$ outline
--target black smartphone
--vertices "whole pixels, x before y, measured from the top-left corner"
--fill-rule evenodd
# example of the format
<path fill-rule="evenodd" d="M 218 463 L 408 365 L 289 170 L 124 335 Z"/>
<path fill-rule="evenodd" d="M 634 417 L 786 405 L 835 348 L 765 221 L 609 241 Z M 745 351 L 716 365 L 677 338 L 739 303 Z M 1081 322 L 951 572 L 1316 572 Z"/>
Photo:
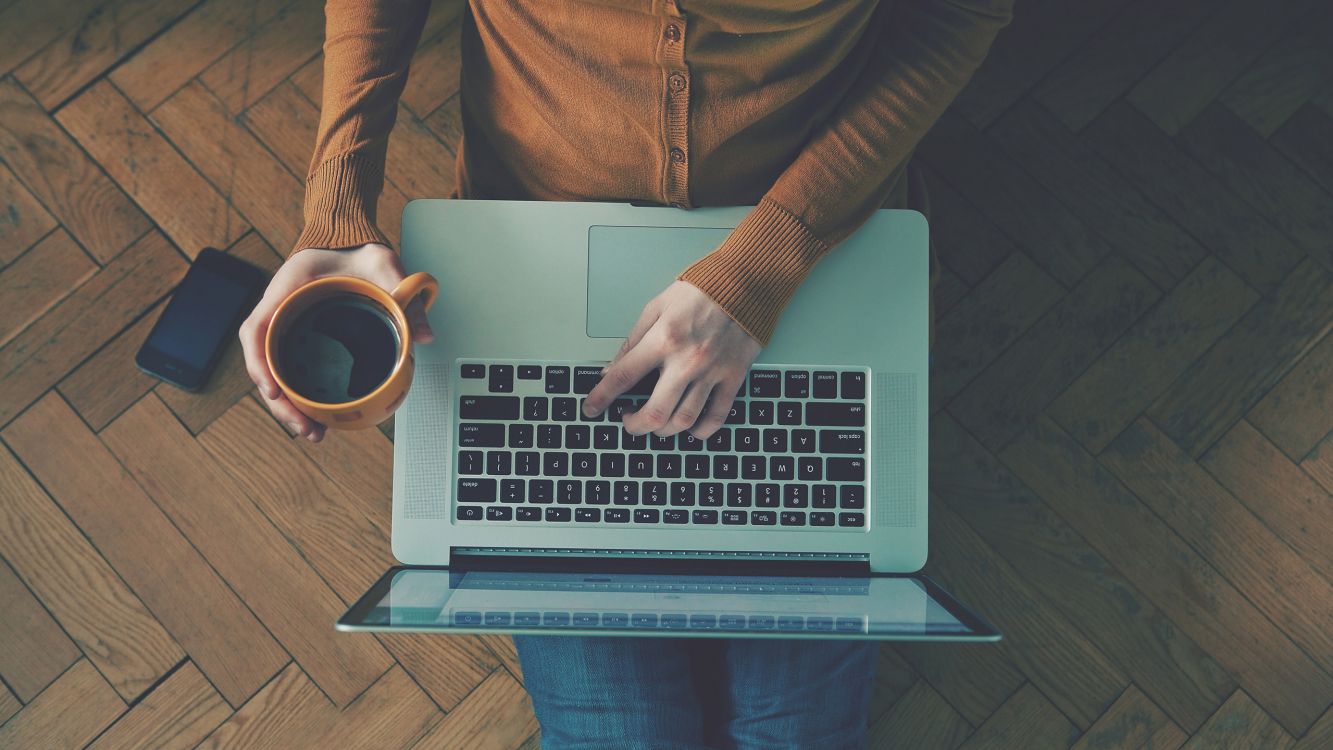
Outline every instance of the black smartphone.
<path fill-rule="evenodd" d="M 206 383 L 228 341 L 234 338 L 240 323 L 253 307 L 269 280 L 264 270 L 212 248 L 205 248 L 199 254 L 174 292 L 135 358 L 138 369 L 188 391 L 197 391 Z"/>

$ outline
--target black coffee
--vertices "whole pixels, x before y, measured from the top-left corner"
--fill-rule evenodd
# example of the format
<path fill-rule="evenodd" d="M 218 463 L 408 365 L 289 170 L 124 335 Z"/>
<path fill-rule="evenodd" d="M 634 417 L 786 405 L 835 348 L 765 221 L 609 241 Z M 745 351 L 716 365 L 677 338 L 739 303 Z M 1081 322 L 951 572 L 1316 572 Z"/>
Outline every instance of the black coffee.
<path fill-rule="evenodd" d="M 368 395 L 389 378 L 398 359 L 400 342 L 392 317 L 379 306 L 365 298 L 353 295 L 341 295 L 319 301 L 298 315 L 282 334 L 278 344 L 279 372 L 293 390 L 312 401 L 323 403 L 344 403 Z"/>

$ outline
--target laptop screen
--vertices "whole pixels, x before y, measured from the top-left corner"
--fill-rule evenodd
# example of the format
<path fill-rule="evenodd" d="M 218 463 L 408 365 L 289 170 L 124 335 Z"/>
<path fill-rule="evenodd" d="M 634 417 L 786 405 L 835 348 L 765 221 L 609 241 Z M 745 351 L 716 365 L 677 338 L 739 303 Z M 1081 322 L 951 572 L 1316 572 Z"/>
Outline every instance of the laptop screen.
<path fill-rule="evenodd" d="M 392 571 L 343 617 L 338 626 L 351 630 L 375 630 L 540 632 L 569 631 L 655 635 L 700 635 L 721 630 L 742 637 L 838 637 L 969 640 L 984 637 L 987 631 L 940 590 L 915 577 L 815 577 L 687 574 L 473 571 L 410 568 Z"/>

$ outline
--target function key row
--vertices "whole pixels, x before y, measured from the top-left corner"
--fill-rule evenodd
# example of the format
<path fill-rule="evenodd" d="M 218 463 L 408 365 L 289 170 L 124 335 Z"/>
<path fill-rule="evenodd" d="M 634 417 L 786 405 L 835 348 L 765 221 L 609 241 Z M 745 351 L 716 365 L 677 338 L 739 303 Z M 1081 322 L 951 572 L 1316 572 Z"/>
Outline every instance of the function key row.
<path fill-rule="evenodd" d="M 458 506 L 457 519 L 461 521 L 545 521 L 549 522 L 618 523 L 685 525 L 740 525 L 801 527 L 805 526 L 859 528 L 866 523 L 862 512 L 801 511 L 729 510 L 635 508 L 551 507 L 520 506 L 516 507 L 494 506 L 472 506 Z"/>
<path fill-rule="evenodd" d="M 857 371 L 825 371 L 753 369 L 736 394 L 760 398 L 778 398 L 863 400 L 865 396 L 865 373 Z M 550 394 L 589 394 L 601 379 L 602 365 L 518 365 L 517 370 L 519 380 L 544 380 L 544 391 Z M 508 364 L 463 363 L 460 376 L 465 379 L 488 379 L 488 392 L 512 392 L 516 366 Z M 628 395 L 650 396 L 659 376 L 659 371 L 655 370 L 624 393 Z"/>

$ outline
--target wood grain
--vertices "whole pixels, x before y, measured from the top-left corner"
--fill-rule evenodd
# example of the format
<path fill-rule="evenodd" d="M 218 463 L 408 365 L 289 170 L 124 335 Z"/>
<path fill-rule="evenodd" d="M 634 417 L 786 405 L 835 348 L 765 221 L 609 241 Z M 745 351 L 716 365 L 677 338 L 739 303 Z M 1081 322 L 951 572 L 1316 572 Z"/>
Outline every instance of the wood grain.
<path fill-rule="evenodd" d="M 1026 682 L 1023 673 L 1013 665 L 997 644 L 978 644 L 962 649 L 946 644 L 906 643 L 895 646 L 903 660 L 947 700 L 952 707 L 970 723 L 977 725 L 984 723 L 1004 702 Z"/>
<path fill-rule="evenodd" d="M 925 750 L 953 750 L 972 732 L 972 727 L 935 691 L 924 681 L 919 681 L 897 702 L 868 728 L 869 747 L 907 747 Z"/>
<path fill-rule="evenodd" d="M 57 390 L 94 431 L 99 431 L 161 381 L 141 371 L 135 363 L 134 357 L 145 341 L 165 306 L 165 300 L 146 310 L 139 318 L 115 336 L 58 383 Z"/>
<path fill-rule="evenodd" d="M 1003 749 L 1023 747 L 1032 750 L 1067 748 L 1080 732 L 1030 683 L 1024 685 L 991 715 L 961 747 L 964 750 Z"/>
<path fill-rule="evenodd" d="M 0 163 L 0 268 L 11 262 L 57 226 L 55 219 L 20 182 L 8 168 Z"/>
<path fill-rule="evenodd" d="M 1327 42 L 1333 35 L 1333 7 L 1323 4 L 1298 22 L 1289 26 L 1280 38 L 1250 67 L 1222 91 L 1217 100 L 1264 137 L 1270 136 L 1306 102 L 1321 92 L 1333 78 L 1333 49 Z"/>
<path fill-rule="evenodd" d="M 79 650 L 41 604 L 7 565 L 0 565 L 0 601 L 5 603 L 0 610 L 0 677 L 7 688 L 0 697 L 10 695 L 10 689 L 22 701 L 29 702 L 57 677 L 81 657 Z"/>
<path fill-rule="evenodd" d="M 1328 192 L 1333 195 L 1333 145 L 1325 135 L 1333 124 L 1333 111 L 1323 112 L 1311 105 L 1306 105 L 1290 118 L 1272 138 L 1272 143 Z"/>
<path fill-rule="evenodd" d="M 498 670 L 485 680 L 462 702 L 412 748 L 422 750 L 437 748 L 444 750 L 499 750 L 518 746 L 538 729 L 537 721 L 531 712 L 531 703 L 523 689 L 506 671 Z"/>
<path fill-rule="evenodd" d="M 1176 725 L 1142 692 L 1132 684 L 1100 719 L 1071 746 L 1070 750 L 1108 750 L 1112 748 L 1141 748 L 1145 750 L 1175 750 L 1187 739 L 1187 735 Z"/>
<path fill-rule="evenodd" d="M 97 271 L 98 267 L 62 229 L 50 234 L 11 264 L 0 271 L 0 347 L 2 347 L 72 292 Z"/>
<path fill-rule="evenodd" d="M 318 735 L 311 735 L 310 747 L 410 747 L 441 719 L 440 711 L 401 668 L 393 667 L 351 704 Z"/>
<path fill-rule="evenodd" d="M 1333 335 L 1325 334 L 1321 341 L 1290 370 L 1247 415 L 1247 419 L 1288 456 L 1298 460 L 1310 452 L 1323 436 L 1333 430 Z"/>
<path fill-rule="evenodd" d="M 231 714 L 231 709 L 195 665 L 187 661 L 95 741 L 88 750 L 133 750 L 150 747 L 159 750 L 187 750 L 194 747 Z"/>
<path fill-rule="evenodd" d="M 402 100 L 411 112 L 424 119 L 459 91 L 459 78 L 461 69 L 460 50 L 460 29 L 463 13 L 468 12 L 466 3 L 457 0 L 435 3 L 430 12 L 429 24 L 440 29 L 432 34 L 432 29 L 425 29 L 411 62 L 411 73 L 405 86 Z"/>
<path fill-rule="evenodd" d="M 0 748 L 37 748 L 82 747 L 116 719 L 126 705 L 88 660 L 80 660 L 60 677 L 45 691 L 0 728 Z M 69 711 L 70 706 L 78 706 L 78 711 Z"/>
<path fill-rule="evenodd" d="M 867 719 L 868 724 L 872 724 L 908 692 L 920 678 L 912 668 L 888 642 L 878 646 L 874 679 L 869 700 Z"/>
<path fill-rule="evenodd" d="M 1293 744 L 1292 738 L 1245 693 L 1238 690 L 1206 725 L 1183 746 L 1183 750 L 1247 750 L 1251 748 L 1262 748 L 1274 750 L 1284 750 Z"/>
<path fill-rule="evenodd" d="M 230 115 L 239 115 L 289 75 L 319 52 L 324 30 L 323 3 L 318 0 L 292 0 L 265 21 L 254 35 L 246 38 L 203 71 L 197 79 L 216 95 Z"/>
<path fill-rule="evenodd" d="M 282 750 L 303 745 L 308 738 L 317 734 L 337 718 L 337 712 L 328 699 L 294 662 L 288 665 L 279 675 L 214 731 L 197 747 L 201 750 L 246 749 Z"/>
<path fill-rule="evenodd" d="M 67 2 L 52 3 L 47 0 L 17 0 L 0 8 L 0 74 L 7 73 L 55 39 L 68 29 L 79 25 L 85 15 L 99 4 L 99 0 L 71 0 Z"/>

